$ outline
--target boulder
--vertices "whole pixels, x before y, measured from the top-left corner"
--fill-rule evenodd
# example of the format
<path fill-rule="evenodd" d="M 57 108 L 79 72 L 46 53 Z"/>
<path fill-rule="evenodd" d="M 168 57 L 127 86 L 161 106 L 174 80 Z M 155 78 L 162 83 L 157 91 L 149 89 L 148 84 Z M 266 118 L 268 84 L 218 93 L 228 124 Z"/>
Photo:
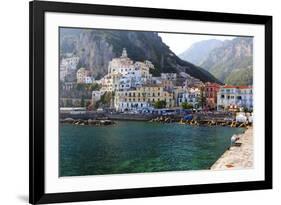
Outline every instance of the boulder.
<path fill-rule="evenodd" d="M 73 123 L 74 119 L 72 118 L 66 118 L 62 120 L 62 122 L 67 123 Z"/>
<path fill-rule="evenodd" d="M 109 120 L 105 120 L 104 123 L 104 125 L 109 125 L 113 124 L 113 121 Z"/>
<path fill-rule="evenodd" d="M 241 123 L 239 126 L 239 128 L 247 127 L 247 124 L 245 123 Z"/>

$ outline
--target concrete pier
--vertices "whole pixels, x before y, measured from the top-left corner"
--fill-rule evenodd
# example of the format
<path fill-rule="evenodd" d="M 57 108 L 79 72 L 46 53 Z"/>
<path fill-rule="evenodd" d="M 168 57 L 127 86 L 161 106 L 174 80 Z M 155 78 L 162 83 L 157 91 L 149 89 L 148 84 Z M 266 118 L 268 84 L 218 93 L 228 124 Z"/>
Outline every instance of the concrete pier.
<path fill-rule="evenodd" d="M 213 170 L 222 170 L 239 169 L 243 169 L 252 168 L 253 166 L 253 131 L 252 127 L 251 127 L 246 130 L 244 134 L 239 135 L 239 140 L 232 146 L 214 163 L 210 169 Z"/>

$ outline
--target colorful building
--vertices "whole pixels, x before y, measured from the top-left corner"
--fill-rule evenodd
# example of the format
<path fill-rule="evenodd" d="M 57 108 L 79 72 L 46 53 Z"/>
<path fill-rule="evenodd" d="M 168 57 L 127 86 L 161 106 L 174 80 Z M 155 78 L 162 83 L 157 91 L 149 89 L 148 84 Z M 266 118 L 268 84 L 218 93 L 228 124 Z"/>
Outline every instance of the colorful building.
<path fill-rule="evenodd" d="M 153 64 L 149 61 L 140 62 L 138 61 L 134 63 L 127 55 L 127 51 L 124 47 L 122 54 L 119 58 L 113 58 L 109 63 L 108 70 L 108 74 L 101 79 L 100 81 L 102 85 L 102 90 L 106 91 L 110 91 L 127 90 L 134 89 L 143 85 L 151 82 L 152 73 L 151 75 L 149 71 L 149 70 L 154 68 Z"/>
<path fill-rule="evenodd" d="M 203 94 L 205 98 L 206 99 L 204 108 L 208 110 L 213 110 L 217 109 L 217 94 L 220 89 L 220 85 L 216 83 L 214 83 L 206 82 L 204 88 L 204 94 Z"/>
<path fill-rule="evenodd" d="M 172 92 L 165 91 L 162 85 L 145 85 L 144 86 L 137 88 L 134 90 L 120 91 L 116 91 L 115 95 L 114 104 L 116 110 L 119 111 L 140 110 L 153 108 L 153 105 L 158 101 L 165 101 L 166 103 L 166 107 L 174 107 L 175 103 L 174 97 Z"/>
<path fill-rule="evenodd" d="M 93 83 L 93 79 L 91 73 L 91 71 L 85 68 L 81 68 L 77 70 L 76 75 L 78 85 L 80 83 L 87 84 L 91 84 Z"/>
<path fill-rule="evenodd" d="M 222 86 L 217 94 L 217 110 L 222 110 L 237 111 L 241 109 L 253 110 L 253 90 L 252 86 L 235 86 L 225 85 L 227 86 Z"/>
<path fill-rule="evenodd" d="M 178 106 L 182 106 L 182 103 L 187 103 L 193 106 L 194 109 L 199 108 L 199 99 L 201 95 L 200 92 L 201 92 L 199 88 L 186 88 L 182 91 L 177 93 L 177 102 Z"/>

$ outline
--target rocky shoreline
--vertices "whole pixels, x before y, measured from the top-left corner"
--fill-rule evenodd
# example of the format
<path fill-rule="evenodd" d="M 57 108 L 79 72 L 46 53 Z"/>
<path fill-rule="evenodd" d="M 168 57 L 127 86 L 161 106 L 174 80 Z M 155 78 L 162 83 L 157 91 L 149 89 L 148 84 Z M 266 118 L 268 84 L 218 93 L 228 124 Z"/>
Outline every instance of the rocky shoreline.
<path fill-rule="evenodd" d="M 240 122 L 233 120 L 234 121 L 218 120 L 193 120 L 195 119 L 187 120 L 182 119 L 184 118 L 176 119 L 172 117 L 161 116 L 150 120 L 149 122 L 167 123 L 171 123 L 176 122 L 180 124 L 184 124 L 188 125 L 197 126 L 203 125 L 208 126 L 226 126 L 238 128 L 249 128 L 252 124 L 248 122 Z"/>
<path fill-rule="evenodd" d="M 222 120 L 212 120 L 214 119 L 208 120 L 201 120 L 197 119 L 197 120 L 193 119 L 189 120 L 184 120 L 183 118 L 168 116 L 159 116 L 152 119 L 147 119 L 145 120 L 141 119 L 141 121 L 147 121 L 157 123 L 178 123 L 183 125 L 200 126 L 227 126 L 237 128 L 248 128 L 252 126 L 252 123 L 246 122 L 239 122 L 234 120 L 230 121 Z M 117 123 L 113 120 L 121 120 L 118 118 L 110 119 L 107 117 L 103 117 L 105 118 L 97 119 L 78 119 L 68 118 L 60 119 L 60 123 L 64 123 L 78 125 L 90 125 L 95 126 L 112 125 Z M 139 119 L 133 119 L 135 122 L 135 120 L 140 121 Z M 127 118 L 123 120 L 132 120 Z"/>
<path fill-rule="evenodd" d="M 71 124 L 76 125 L 80 125 L 84 126 L 82 125 L 98 126 L 105 126 L 117 124 L 114 121 L 106 119 L 102 120 L 90 119 L 87 120 L 79 119 L 65 118 L 67 119 L 61 119 L 60 122 L 61 123 Z"/>

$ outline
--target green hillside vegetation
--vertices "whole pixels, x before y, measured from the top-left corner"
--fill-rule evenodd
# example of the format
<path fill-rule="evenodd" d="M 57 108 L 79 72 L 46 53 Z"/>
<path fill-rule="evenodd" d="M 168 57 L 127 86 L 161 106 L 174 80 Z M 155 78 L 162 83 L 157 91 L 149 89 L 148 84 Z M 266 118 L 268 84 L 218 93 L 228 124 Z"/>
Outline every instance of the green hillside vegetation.
<path fill-rule="evenodd" d="M 248 70 L 252 68 L 252 55 L 251 57 L 235 58 L 228 59 L 227 61 L 224 61 L 217 64 L 212 68 L 212 74 L 222 81 L 226 83 L 226 79 L 229 78 L 230 75 L 232 75 L 231 79 L 236 72 L 241 73 L 244 69 L 248 69 Z M 252 73 L 247 73 L 251 76 L 247 76 L 251 78 L 252 78 Z"/>
<path fill-rule="evenodd" d="M 100 90 L 101 87 L 102 86 L 96 83 L 90 84 L 78 83 L 76 87 L 76 90 L 79 91 L 89 91 Z"/>
<path fill-rule="evenodd" d="M 211 73 L 217 78 L 221 81 L 228 84 L 243 85 L 248 85 L 252 83 L 253 74 L 252 69 L 253 71 L 253 39 L 246 37 L 241 37 L 230 40 L 224 41 L 223 45 L 214 49 L 210 52 L 208 57 L 200 66 L 202 67 Z"/>
<path fill-rule="evenodd" d="M 105 107 L 110 107 L 111 104 L 114 97 L 114 92 L 105 92 L 101 97 L 101 99 L 95 103 L 95 109 L 102 107 L 104 108 Z"/>
<path fill-rule="evenodd" d="M 252 85 L 253 83 L 253 70 L 252 68 L 248 68 L 246 69 L 242 69 L 234 70 L 234 71 L 230 73 L 230 75 L 226 78 L 225 83 L 231 85 Z"/>

